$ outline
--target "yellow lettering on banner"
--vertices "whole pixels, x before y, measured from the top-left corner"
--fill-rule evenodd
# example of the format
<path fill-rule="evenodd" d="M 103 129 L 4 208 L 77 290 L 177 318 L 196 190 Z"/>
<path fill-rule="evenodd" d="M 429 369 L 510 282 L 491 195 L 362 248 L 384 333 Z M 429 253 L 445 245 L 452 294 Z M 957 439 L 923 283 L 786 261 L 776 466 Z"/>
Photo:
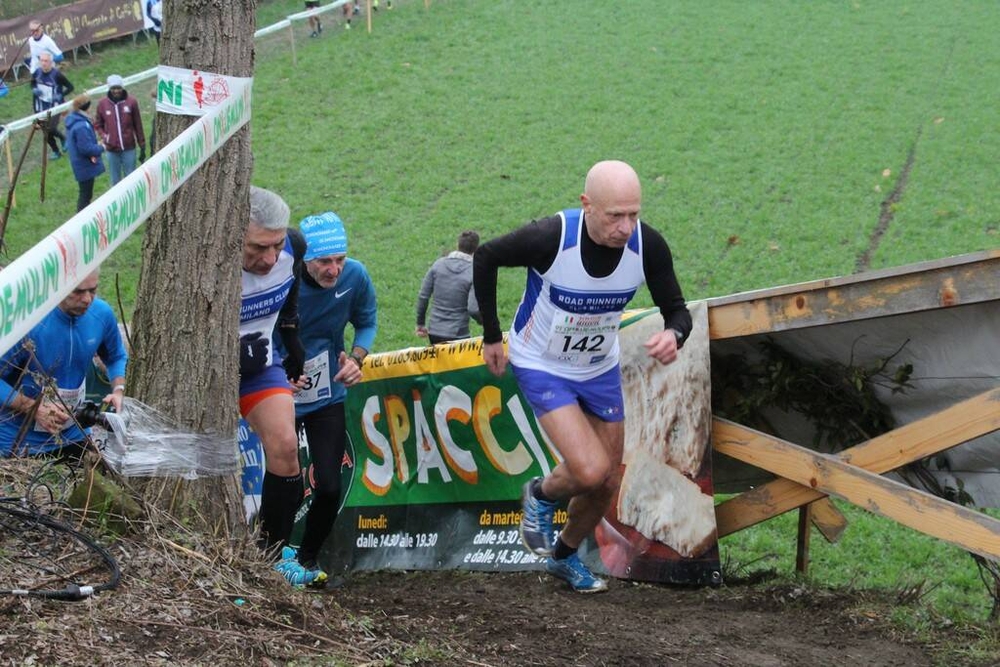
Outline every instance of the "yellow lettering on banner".
<path fill-rule="evenodd" d="M 493 513 L 492 520 L 493 525 L 501 525 L 503 526 L 520 524 L 522 512 L 520 511 L 510 511 L 506 512 L 501 512 Z"/>
<path fill-rule="evenodd" d="M 477 392 L 473 409 L 474 417 L 473 425 L 477 440 L 482 446 L 485 454 L 495 468 L 510 475 L 517 475 L 528 469 L 532 462 L 532 458 L 525 447 L 523 442 L 519 441 L 511 451 L 504 450 L 493 433 L 490 423 L 491 419 L 501 413 L 501 394 L 500 389 L 492 385 L 486 385 Z"/>
<path fill-rule="evenodd" d="M 380 514 L 377 518 L 366 517 L 359 514 L 357 528 L 362 530 L 379 529 L 386 529 L 388 526 L 388 519 L 384 514 Z"/>
<path fill-rule="evenodd" d="M 511 396 L 506 406 L 522 438 L 510 452 L 502 448 L 493 432 L 490 421 L 502 413 L 500 389 L 492 385 L 481 387 L 473 400 L 457 386 L 446 385 L 439 394 L 433 410 L 435 430 L 427 419 L 419 391 L 413 390 L 413 422 L 407 405 L 401 397 L 394 395 L 382 396 L 383 406 L 376 394 L 366 400 L 362 414 L 362 431 L 369 448 L 381 462 L 368 460 L 362 465 L 364 485 L 376 495 L 385 495 L 388 491 L 393 473 L 403 486 L 411 481 L 406 449 L 412 433 L 417 459 L 417 483 L 429 483 L 429 470 L 437 469 L 445 483 L 452 482 L 451 471 L 467 484 L 478 484 L 479 472 L 473 453 L 458 446 L 452 430 L 456 421 L 466 427 L 471 423 L 477 441 L 495 469 L 509 475 L 519 475 L 537 461 L 545 475 L 550 471 L 550 463 L 533 431 L 518 395 Z M 376 428 L 383 414 L 386 418 L 385 435 Z"/>
<path fill-rule="evenodd" d="M 362 478 L 365 487 L 375 495 L 383 496 L 388 493 L 391 486 L 394 464 L 392 449 L 388 441 L 376 428 L 376 422 L 381 418 L 378 397 L 373 395 L 366 400 L 362 415 L 362 428 L 365 440 L 370 451 L 382 460 L 381 465 L 368 457 L 364 463 L 364 474 Z"/>
<path fill-rule="evenodd" d="M 414 420 L 416 428 L 417 456 L 417 483 L 425 484 L 429 482 L 429 470 L 434 469 L 438 470 L 445 483 L 451 482 L 451 476 L 438 448 L 432 431 L 423 410 L 419 392 L 415 388 L 412 393 L 414 401 Z"/>
<path fill-rule="evenodd" d="M 389 438 L 395 458 L 398 462 L 397 469 L 397 478 L 404 484 L 409 478 L 409 468 L 403 445 L 410 433 L 410 424 L 405 403 L 399 396 L 389 395 L 385 398 L 385 407 L 388 419 Z"/>
<path fill-rule="evenodd" d="M 491 525 L 492 523 L 491 515 L 489 511 L 484 509 L 480 516 L 479 521 L 480 525 Z"/>
<path fill-rule="evenodd" d="M 451 434 L 448 421 L 457 421 L 463 424 L 468 424 L 471 419 L 472 404 L 468 395 L 453 385 L 444 386 L 438 396 L 434 412 L 435 420 L 438 436 L 445 459 L 452 470 L 464 481 L 469 484 L 476 484 L 478 480 L 478 471 L 472 454 L 458 446 Z"/>

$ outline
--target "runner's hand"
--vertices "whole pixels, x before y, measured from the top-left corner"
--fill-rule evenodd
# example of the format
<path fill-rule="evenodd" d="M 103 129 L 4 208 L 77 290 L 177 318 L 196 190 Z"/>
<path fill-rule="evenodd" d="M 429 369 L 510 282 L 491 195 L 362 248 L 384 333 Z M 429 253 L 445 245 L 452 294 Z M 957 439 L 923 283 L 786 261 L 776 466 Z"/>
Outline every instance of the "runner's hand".
<path fill-rule="evenodd" d="M 262 338 L 261 332 L 255 332 L 241 337 L 239 342 L 240 346 L 240 376 L 252 375 L 261 372 L 267 364 L 268 350 L 269 340 Z"/>
<path fill-rule="evenodd" d="M 355 359 L 347 355 L 346 351 L 341 351 L 338 361 L 339 363 L 339 370 L 332 380 L 342 383 L 346 387 L 352 386 L 361 381 L 362 377 L 361 368 Z"/>
<path fill-rule="evenodd" d="M 499 377 L 503 376 L 506 369 L 507 361 L 507 356 L 501 341 L 496 343 L 484 343 L 482 349 L 484 361 L 489 370 L 495 375 Z"/>
<path fill-rule="evenodd" d="M 647 350 L 648 355 L 662 364 L 668 364 L 673 362 L 677 357 L 677 342 L 675 332 L 671 329 L 667 329 L 659 332 L 650 337 L 644 344 Z"/>

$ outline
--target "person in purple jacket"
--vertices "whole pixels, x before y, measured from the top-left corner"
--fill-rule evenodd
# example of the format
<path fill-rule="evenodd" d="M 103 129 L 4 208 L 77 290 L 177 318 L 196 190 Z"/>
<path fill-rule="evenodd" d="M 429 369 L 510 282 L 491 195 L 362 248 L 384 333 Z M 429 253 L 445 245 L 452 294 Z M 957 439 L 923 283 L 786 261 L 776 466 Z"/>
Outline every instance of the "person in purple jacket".
<path fill-rule="evenodd" d="M 106 96 L 98 101 L 94 126 L 107 152 L 109 176 L 112 187 L 135 169 L 137 164 L 136 147 L 138 147 L 138 163 L 144 162 L 146 140 L 138 101 L 124 89 L 124 82 L 121 76 L 113 74 L 107 78 L 108 91 Z"/>

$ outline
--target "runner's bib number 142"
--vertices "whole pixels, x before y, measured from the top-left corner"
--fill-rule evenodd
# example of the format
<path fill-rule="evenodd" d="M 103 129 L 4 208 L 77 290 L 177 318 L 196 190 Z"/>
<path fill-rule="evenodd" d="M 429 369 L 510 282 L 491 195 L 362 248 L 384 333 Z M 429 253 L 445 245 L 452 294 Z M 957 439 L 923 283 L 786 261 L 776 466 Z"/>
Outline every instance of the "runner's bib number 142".
<path fill-rule="evenodd" d="M 586 366 L 599 361 L 610 353 L 616 341 L 620 322 L 620 314 L 616 312 L 603 314 L 583 315 L 564 312 L 553 320 L 545 356 L 573 365 Z"/>

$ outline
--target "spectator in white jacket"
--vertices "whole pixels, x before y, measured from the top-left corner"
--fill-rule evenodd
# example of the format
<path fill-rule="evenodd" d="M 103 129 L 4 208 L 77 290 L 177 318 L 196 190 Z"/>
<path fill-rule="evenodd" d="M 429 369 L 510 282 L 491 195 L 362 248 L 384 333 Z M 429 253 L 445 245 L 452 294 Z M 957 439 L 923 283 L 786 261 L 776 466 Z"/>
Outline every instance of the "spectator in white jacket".
<path fill-rule="evenodd" d="M 39 66 L 39 56 L 46 52 L 51 54 L 53 58 L 53 62 L 58 63 L 63 60 L 63 53 L 52 38 L 45 32 L 43 27 L 40 22 L 36 20 L 31 20 L 29 24 L 30 35 L 28 39 L 30 57 L 25 60 L 30 73 L 34 73 Z"/>

